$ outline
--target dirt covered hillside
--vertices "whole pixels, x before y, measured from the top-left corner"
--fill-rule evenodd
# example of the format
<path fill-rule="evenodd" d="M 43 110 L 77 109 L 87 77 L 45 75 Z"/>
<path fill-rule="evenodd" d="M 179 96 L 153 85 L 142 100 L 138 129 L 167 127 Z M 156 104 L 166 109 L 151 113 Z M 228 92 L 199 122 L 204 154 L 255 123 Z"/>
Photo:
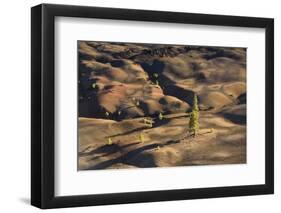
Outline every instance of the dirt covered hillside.
<path fill-rule="evenodd" d="M 78 170 L 116 168 L 174 166 L 241 163 L 246 163 L 246 48 L 204 47 L 196 46 L 120 43 L 78 41 L 79 58 L 79 80 L 78 84 L 79 96 L 79 131 Z M 199 134 L 195 137 L 190 137 L 188 133 L 189 119 L 195 93 L 198 97 L 199 115 Z"/>

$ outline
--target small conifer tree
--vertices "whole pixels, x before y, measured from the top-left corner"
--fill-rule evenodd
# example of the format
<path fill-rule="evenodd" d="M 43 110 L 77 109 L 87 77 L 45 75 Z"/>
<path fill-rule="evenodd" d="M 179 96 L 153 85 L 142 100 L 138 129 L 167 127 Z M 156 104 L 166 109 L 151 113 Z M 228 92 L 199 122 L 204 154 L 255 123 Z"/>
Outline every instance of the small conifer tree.
<path fill-rule="evenodd" d="M 141 143 L 144 143 L 145 139 L 144 138 L 144 134 L 141 132 L 139 135 L 139 139 Z"/>
<path fill-rule="evenodd" d="M 192 111 L 190 115 L 189 126 L 189 131 L 193 136 L 194 137 L 195 137 L 199 129 L 199 112 L 197 96 L 196 94 L 194 95 Z"/>
<path fill-rule="evenodd" d="M 160 112 L 158 116 L 159 120 L 162 120 L 164 117 L 162 113 Z"/>
<path fill-rule="evenodd" d="M 113 143 L 112 139 L 109 137 L 107 139 L 107 145 L 112 145 Z"/>

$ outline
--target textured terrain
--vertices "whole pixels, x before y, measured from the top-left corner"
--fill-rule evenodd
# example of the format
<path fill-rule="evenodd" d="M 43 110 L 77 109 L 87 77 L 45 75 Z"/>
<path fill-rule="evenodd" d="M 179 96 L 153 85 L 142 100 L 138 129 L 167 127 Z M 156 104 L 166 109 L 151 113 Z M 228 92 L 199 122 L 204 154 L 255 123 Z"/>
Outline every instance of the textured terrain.
<path fill-rule="evenodd" d="M 246 163 L 246 48 L 231 48 L 188 46 L 97 42 L 78 41 L 79 51 L 79 123 L 78 170 L 91 169 L 174 166 L 242 163 Z M 188 135 L 189 113 L 193 104 L 194 93 L 198 97 L 200 113 L 199 123 L 201 128 L 197 137 L 193 138 Z"/>

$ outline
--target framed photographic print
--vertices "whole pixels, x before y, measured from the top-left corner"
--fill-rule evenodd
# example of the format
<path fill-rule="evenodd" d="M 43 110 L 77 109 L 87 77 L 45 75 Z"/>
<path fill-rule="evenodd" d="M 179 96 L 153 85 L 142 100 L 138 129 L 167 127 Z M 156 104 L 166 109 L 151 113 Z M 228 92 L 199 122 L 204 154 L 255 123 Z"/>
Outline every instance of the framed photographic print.
<path fill-rule="evenodd" d="M 269 18 L 261 18 L 137 10 L 43 4 L 31 8 L 32 70 L 32 109 L 31 204 L 41 208 L 51 208 L 144 202 L 266 194 L 273 194 L 274 187 L 274 20 Z"/>

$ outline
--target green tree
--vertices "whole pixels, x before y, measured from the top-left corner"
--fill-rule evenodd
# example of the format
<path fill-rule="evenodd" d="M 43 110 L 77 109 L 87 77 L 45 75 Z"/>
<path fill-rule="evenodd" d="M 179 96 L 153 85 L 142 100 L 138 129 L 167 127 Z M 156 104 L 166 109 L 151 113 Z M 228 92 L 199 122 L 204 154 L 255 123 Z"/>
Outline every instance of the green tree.
<path fill-rule="evenodd" d="M 189 126 L 189 131 L 193 136 L 194 137 L 195 137 L 199 129 L 199 112 L 197 96 L 198 95 L 194 94 L 193 104 L 192 111 L 190 115 Z"/>
<path fill-rule="evenodd" d="M 159 120 L 163 120 L 164 117 L 162 113 L 160 112 L 158 116 Z"/>
<path fill-rule="evenodd" d="M 139 139 L 141 143 L 144 143 L 145 139 L 144 138 L 144 134 L 141 132 L 139 135 Z"/>
<path fill-rule="evenodd" d="M 112 139 L 109 137 L 107 139 L 107 145 L 112 145 L 113 143 Z"/>

